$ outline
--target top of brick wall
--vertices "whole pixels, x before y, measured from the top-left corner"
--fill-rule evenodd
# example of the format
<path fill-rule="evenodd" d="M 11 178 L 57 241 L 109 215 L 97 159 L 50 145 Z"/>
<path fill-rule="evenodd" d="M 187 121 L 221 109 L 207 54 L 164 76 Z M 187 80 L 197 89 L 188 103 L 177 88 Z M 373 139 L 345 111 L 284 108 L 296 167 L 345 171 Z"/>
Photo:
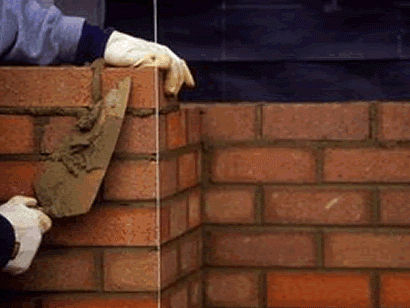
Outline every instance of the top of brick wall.
<path fill-rule="evenodd" d="M 28 67 L 14 66 L 4 66 L 0 68 L 0 107 L 82 107 L 89 106 L 91 102 L 91 94 L 92 72 L 90 67 L 60 66 L 56 67 L 50 66 L 46 67 L 32 66 Z M 130 99 L 128 106 L 135 108 L 155 108 L 157 105 L 156 100 L 159 99 L 159 107 L 164 107 L 171 102 L 164 95 L 163 84 L 164 72 L 160 71 L 156 73 L 154 68 L 145 68 L 141 69 L 129 68 L 107 68 L 103 70 L 102 79 L 103 95 L 108 93 L 110 89 L 117 87 L 119 81 L 128 76 L 132 76 L 132 85 Z"/>

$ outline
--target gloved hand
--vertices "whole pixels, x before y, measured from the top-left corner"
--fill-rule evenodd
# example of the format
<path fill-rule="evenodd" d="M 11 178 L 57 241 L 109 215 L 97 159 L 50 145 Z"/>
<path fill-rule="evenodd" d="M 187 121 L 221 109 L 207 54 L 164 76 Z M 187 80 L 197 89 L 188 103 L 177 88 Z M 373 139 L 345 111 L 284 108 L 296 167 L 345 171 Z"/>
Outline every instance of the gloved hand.
<path fill-rule="evenodd" d="M 21 196 L 15 196 L 6 203 L 0 206 L 0 214 L 2 215 L 10 222 L 14 229 L 16 238 L 16 242 L 21 243 L 16 257 L 8 262 L 3 271 L 16 275 L 21 274 L 29 268 L 41 242 L 42 235 L 51 228 L 52 222 L 50 218 L 40 210 L 31 208 L 37 205 L 37 199 Z"/>
<path fill-rule="evenodd" d="M 109 38 L 104 53 L 104 58 L 107 63 L 116 66 L 151 67 L 157 67 L 166 70 L 165 88 L 166 94 L 177 95 L 184 83 L 188 86 L 194 87 L 195 83 L 185 61 L 181 59 L 176 55 L 167 47 L 156 43 L 133 37 L 129 35 L 116 31 L 114 31 Z"/>

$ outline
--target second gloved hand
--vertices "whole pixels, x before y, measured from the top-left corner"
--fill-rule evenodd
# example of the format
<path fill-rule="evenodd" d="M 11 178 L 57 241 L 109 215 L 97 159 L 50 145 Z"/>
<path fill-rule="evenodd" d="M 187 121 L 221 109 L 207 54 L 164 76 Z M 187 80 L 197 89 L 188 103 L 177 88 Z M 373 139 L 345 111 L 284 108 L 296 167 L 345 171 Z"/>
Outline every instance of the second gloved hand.
<path fill-rule="evenodd" d="M 168 47 L 141 39 L 116 31 L 114 31 L 109 38 L 104 53 L 104 58 L 107 63 L 116 66 L 151 67 L 157 67 L 166 70 L 165 90 L 167 94 L 177 95 L 184 83 L 190 87 L 194 87 L 195 83 L 185 61 L 181 59 L 171 51 Z"/>

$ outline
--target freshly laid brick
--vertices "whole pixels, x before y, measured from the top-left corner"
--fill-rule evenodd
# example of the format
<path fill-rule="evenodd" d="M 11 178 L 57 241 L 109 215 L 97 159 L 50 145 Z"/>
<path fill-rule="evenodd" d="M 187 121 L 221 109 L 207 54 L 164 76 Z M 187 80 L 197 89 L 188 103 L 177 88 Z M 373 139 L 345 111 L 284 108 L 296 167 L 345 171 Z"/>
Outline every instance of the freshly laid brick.
<path fill-rule="evenodd" d="M 19 290 L 56 291 L 78 290 L 85 291 L 95 290 L 99 289 L 99 280 L 97 277 L 96 254 L 91 251 L 58 249 L 60 250 L 40 250 L 36 255 L 28 271 L 18 276 L 10 276 L 7 274 L 1 274 L 2 286 L 11 289 Z"/>
<path fill-rule="evenodd" d="M 142 118 L 138 117 L 126 116 L 119 135 L 115 151 L 120 152 L 131 153 L 152 154 L 156 153 L 157 141 L 157 122 L 155 116 L 151 116 Z M 165 130 L 159 130 L 159 145 L 160 149 L 165 148 Z"/>
<path fill-rule="evenodd" d="M 408 104 L 398 103 L 383 103 L 378 106 L 379 127 L 378 128 L 378 138 L 381 140 L 406 140 L 410 139 L 410 107 Z"/>
<path fill-rule="evenodd" d="M 255 106 L 246 106 L 218 105 L 214 105 L 203 107 L 201 108 L 203 112 L 202 118 L 203 128 L 203 136 L 206 140 L 211 141 L 221 140 L 222 141 L 236 141 L 253 140 L 256 136 L 255 118 L 256 118 Z"/>
<path fill-rule="evenodd" d="M 201 192 L 200 190 L 196 190 L 189 194 L 188 199 L 188 216 L 189 228 L 193 228 L 201 224 L 201 209 L 200 200 Z"/>
<path fill-rule="evenodd" d="M 130 98 L 127 106 L 135 108 L 149 108 L 164 107 L 173 102 L 165 97 L 163 84 L 164 80 L 164 71 L 160 70 L 159 71 L 154 68 L 141 68 L 137 69 L 133 68 L 107 68 L 103 70 L 102 79 L 102 83 L 103 93 L 104 97 L 111 89 L 118 87 L 118 83 L 128 77 L 132 78 L 130 96 Z"/>
<path fill-rule="evenodd" d="M 380 307 L 384 308 L 397 307 L 410 307 L 410 275 L 407 271 L 407 273 L 382 273 L 380 277 Z"/>
<path fill-rule="evenodd" d="M 336 103 L 326 104 L 271 104 L 263 106 L 263 134 L 265 138 L 272 139 L 298 139 L 321 140 L 357 140 L 364 139 L 369 137 L 369 109 L 368 104 L 340 104 Z"/>
<path fill-rule="evenodd" d="M 104 269 L 104 290 L 121 292 L 128 291 L 154 291 L 158 289 L 158 253 L 154 251 L 145 250 L 122 251 L 105 250 L 104 254 L 104 259 L 103 263 Z"/>
<path fill-rule="evenodd" d="M 93 246 L 144 246 L 157 244 L 156 225 L 156 208 L 141 208 L 120 206 L 118 207 L 111 206 L 94 208 L 87 214 L 64 220 L 55 224 L 45 236 L 44 243 L 59 245 L 76 246 L 80 245 Z"/>
<path fill-rule="evenodd" d="M 178 259 L 177 246 L 174 242 L 165 246 L 161 248 L 160 262 L 161 266 L 160 268 L 161 274 L 161 288 L 165 287 L 169 284 L 174 282 L 178 278 L 179 272 Z"/>
<path fill-rule="evenodd" d="M 375 234 L 367 232 L 357 233 L 331 232 L 325 235 L 325 250 L 324 254 L 326 267 L 368 267 L 389 268 L 394 267 L 403 268 L 410 267 L 410 235 L 402 234 Z"/>
<path fill-rule="evenodd" d="M 256 273 L 248 271 L 244 271 L 240 272 L 236 271 L 210 270 L 207 275 L 206 284 L 206 293 L 208 305 L 214 307 L 258 307 L 258 278 Z"/>
<path fill-rule="evenodd" d="M 58 117 L 51 117 L 49 122 L 44 128 L 44 134 L 41 143 L 41 153 L 51 153 L 58 149 L 63 142 L 66 137 L 69 136 L 78 121 L 76 117 L 66 116 L 62 116 Z"/>
<path fill-rule="evenodd" d="M 32 116 L 16 115 L 0 115 L 0 154 L 17 154 L 34 153 L 34 124 Z"/>
<path fill-rule="evenodd" d="M 27 67 L 5 66 L 0 68 L 0 106 L 15 107 L 82 107 L 91 105 L 91 90 L 92 72 L 90 68 L 84 67 L 41 67 L 33 66 Z"/>
<path fill-rule="evenodd" d="M 33 198 L 35 194 L 34 190 L 33 183 L 40 168 L 41 168 L 42 162 L 22 161 L 2 161 L 0 164 L 0 199 L 5 200 L 17 195 L 32 196 Z"/>
<path fill-rule="evenodd" d="M 210 265 L 243 266 L 290 266 L 295 267 L 316 265 L 316 247 L 314 235 L 309 233 L 295 232 L 269 232 L 257 233 L 233 231 L 226 232 L 214 231 L 209 236 L 207 242 L 208 247 L 207 256 L 207 260 Z"/>
<path fill-rule="evenodd" d="M 346 182 L 406 182 L 410 181 L 410 150 L 404 149 L 381 150 L 377 149 L 329 149 L 325 150 L 324 171 L 324 177 L 326 181 L 335 182 L 343 181 Z"/>
<path fill-rule="evenodd" d="M 254 223 L 254 209 L 255 187 L 227 187 L 223 188 L 217 187 L 218 188 L 213 188 L 206 192 L 204 197 L 205 203 L 205 213 L 207 222 L 216 223 Z"/>
<path fill-rule="evenodd" d="M 174 149 L 188 145 L 187 144 L 187 139 L 186 118 L 185 113 L 182 109 L 178 111 L 167 114 L 166 119 L 167 147 L 170 149 Z"/>
<path fill-rule="evenodd" d="M 328 190 L 318 190 L 311 188 L 302 190 L 300 189 L 288 189 L 266 188 L 265 193 L 265 222 L 272 223 L 287 223 L 314 224 L 366 224 L 370 223 L 370 210 L 369 206 L 371 197 L 370 192 L 366 191 Z"/>
<path fill-rule="evenodd" d="M 202 241 L 203 241 L 201 232 L 199 230 L 194 233 L 185 235 L 180 239 L 180 247 L 181 269 L 182 273 L 186 274 L 192 271 L 201 267 L 202 263 Z"/>
<path fill-rule="evenodd" d="M 198 161 L 196 152 L 192 152 L 181 155 L 178 159 L 179 173 L 179 189 L 182 190 L 194 186 L 198 183 L 197 161 Z"/>
<path fill-rule="evenodd" d="M 148 296 L 137 295 L 133 294 L 131 297 L 127 295 L 113 295 L 109 294 L 89 295 L 74 295 L 71 294 L 67 295 L 56 295 L 48 296 L 43 299 L 43 308 L 62 308 L 60 307 L 69 308 L 158 308 L 158 301 L 153 298 L 148 298 Z"/>
<path fill-rule="evenodd" d="M 410 202 L 409 204 L 410 196 L 410 190 L 396 190 L 398 189 L 390 190 L 384 189 L 380 191 L 380 208 L 381 222 L 387 224 L 410 224 Z"/>
<path fill-rule="evenodd" d="M 267 274 L 268 300 L 268 307 L 293 307 L 297 308 L 324 307 L 357 308 L 361 307 L 366 308 L 371 308 L 370 279 L 369 274 L 353 273 L 316 273 L 312 272 L 306 273 L 272 272 Z"/>
<path fill-rule="evenodd" d="M 212 178 L 214 181 L 231 182 L 248 182 L 253 183 L 261 181 L 268 182 L 281 182 L 312 183 L 315 179 L 315 162 L 313 154 L 309 151 L 300 149 L 266 148 L 234 148 L 232 149 L 224 149 L 216 151 L 212 163 Z"/>

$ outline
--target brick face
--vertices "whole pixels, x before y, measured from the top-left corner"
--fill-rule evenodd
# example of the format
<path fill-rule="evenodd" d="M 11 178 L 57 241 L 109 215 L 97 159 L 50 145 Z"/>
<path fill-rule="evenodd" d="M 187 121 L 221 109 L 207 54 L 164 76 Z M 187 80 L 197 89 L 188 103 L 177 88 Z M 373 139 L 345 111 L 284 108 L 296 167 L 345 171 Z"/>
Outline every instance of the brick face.
<path fill-rule="evenodd" d="M 0 154 L 5 154 L 14 153 L 18 154 L 31 153 L 35 153 L 34 144 L 34 122 L 32 116 L 4 115 L 0 115 L 0 143 L 1 145 L 0 150 Z"/>
<path fill-rule="evenodd" d="M 287 190 L 267 187 L 265 191 L 265 222 L 290 224 L 294 223 L 307 224 L 365 224 L 370 223 L 370 212 L 369 208 L 370 200 L 370 193 L 365 191 L 327 190 L 303 189 L 287 189 Z"/>
<path fill-rule="evenodd" d="M 93 208 L 87 215 L 83 215 L 56 222 L 50 231 L 45 236 L 45 243 L 56 245 L 73 246 L 137 246 L 156 245 L 157 237 L 155 229 L 156 223 L 156 207 L 149 208 L 121 207 L 110 206 L 104 207 Z"/>
<path fill-rule="evenodd" d="M 358 233 L 331 232 L 325 236 L 325 266 L 330 267 L 354 267 L 405 268 L 410 267 L 410 258 L 409 254 L 410 248 L 410 235 L 400 234 L 375 234 L 366 232 Z"/>
<path fill-rule="evenodd" d="M 364 139 L 369 137 L 369 113 L 367 104 L 344 104 L 279 104 L 265 105 L 263 108 L 263 134 L 265 138 L 272 139 L 287 139 L 334 140 L 355 140 Z"/>
<path fill-rule="evenodd" d="M 48 124 L 44 128 L 44 134 L 41 143 L 41 153 L 51 153 L 59 148 L 66 136 L 68 136 L 74 128 L 77 121 L 77 117 L 62 116 L 60 117 L 51 117 Z"/>
<path fill-rule="evenodd" d="M 343 181 L 348 182 L 405 182 L 410 181 L 410 151 L 405 149 L 384 150 L 368 149 L 361 149 L 337 150 L 329 149 L 325 150 L 324 171 L 324 177 L 326 181 L 335 182 Z"/>
<path fill-rule="evenodd" d="M 244 272 L 231 271 L 211 270 L 207 273 L 206 284 L 206 293 L 208 305 L 214 307 L 259 307 L 258 302 L 258 276 L 254 272 L 242 271 Z"/>
<path fill-rule="evenodd" d="M 378 126 L 380 140 L 408 140 L 410 137 L 410 107 L 408 104 L 398 103 L 386 103 L 378 105 L 379 128 Z"/>
<path fill-rule="evenodd" d="M 308 233 L 278 232 L 267 232 L 259 233 L 237 232 L 232 231 L 230 232 L 213 232 L 207 237 L 208 249 L 207 260 L 210 265 L 241 266 L 288 266 L 295 267 L 306 266 L 308 267 L 316 265 L 316 247 L 313 235 Z"/>
<path fill-rule="evenodd" d="M 208 190 L 204 196 L 205 203 L 204 206 L 204 210 L 207 222 L 216 223 L 254 223 L 254 208 L 255 188 L 251 187 L 226 187 L 218 188 L 220 187 Z"/>
<path fill-rule="evenodd" d="M 380 206 L 381 222 L 387 224 L 410 224 L 410 205 L 408 200 L 410 199 L 410 190 L 389 190 L 385 189 L 380 191 Z"/>
<path fill-rule="evenodd" d="M 226 141 L 242 141 L 255 139 L 256 135 L 255 118 L 255 106 L 234 106 L 224 104 L 226 105 L 213 105 L 202 108 L 203 116 L 202 114 L 203 128 L 203 136 L 206 140 L 211 141 L 221 140 Z"/>
<path fill-rule="evenodd" d="M 268 296 L 268 307 L 293 307 L 297 308 L 306 307 L 330 307 L 351 308 L 362 307 L 371 308 L 370 283 L 370 279 L 368 274 L 345 273 L 299 273 L 271 272 L 267 274 Z"/>
<path fill-rule="evenodd" d="M 410 291 L 410 277 L 409 273 L 382 273 L 380 279 L 380 286 L 381 290 L 380 295 L 380 307 L 384 308 L 395 307 L 410 307 L 410 298 L 408 295 Z"/>
<path fill-rule="evenodd" d="M 59 308 L 63 307 L 68 308 L 158 308 L 158 301 L 155 299 L 151 299 L 140 296 L 133 295 L 132 297 L 128 296 L 108 295 L 76 295 L 66 296 L 59 295 L 55 296 L 49 296 L 43 300 L 43 308 Z"/>
<path fill-rule="evenodd" d="M 184 110 L 179 110 L 181 111 L 169 113 L 166 117 L 167 124 L 166 128 L 167 130 L 167 146 L 169 149 L 173 149 L 185 146 L 187 144 L 186 125 L 186 116 Z"/>
<path fill-rule="evenodd" d="M 195 186 L 198 182 L 197 154 L 196 152 L 190 152 L 192 153 L 187 153 L 180 156 L 178 160 L 179 172 L 179 186 L 181 190 L 185 189 L 192 186 Z"/>
<path fill-rule="evenodd" d="M 305 183 L 313 182 L 315 178 L 315 162 L 312 153 L 309 151 L 298 149 L 257 148 L 247 148 L 245 149 L 235 148 L 233 149 L 216 150 L 212 164 L 212 178 L 214 181 L 229 182 L 284 182 Z"/>

